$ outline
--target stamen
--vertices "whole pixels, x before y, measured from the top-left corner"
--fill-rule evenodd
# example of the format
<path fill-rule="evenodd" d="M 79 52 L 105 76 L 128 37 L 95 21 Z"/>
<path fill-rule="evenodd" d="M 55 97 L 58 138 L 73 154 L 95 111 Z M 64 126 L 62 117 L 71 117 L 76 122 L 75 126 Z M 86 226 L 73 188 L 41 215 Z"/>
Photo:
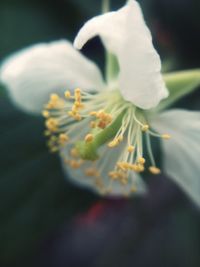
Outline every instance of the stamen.
<path fill-rule="evenodd" d="M 129 148 L 127 149 L 129 153 L 132 153 L 135 149 L 135 147 L 131 145 L 127 147 Z"/>
<path fill-rule="evenodd" d="M 50 115 L 48 111 L 46 110 L 45 109 L 42 113 L 43 117 L 48 118 Z"/>
<path fill-rule="evenodd" d="M 89 168 L 85 170 L 85 174 L 88 176 L 93 177 L 99 177 L 100 175 L 98 171 L 94 168 Z"/>
<path fill-rule="evenodd" d="M 56 119 L 50 118 L 46 121 L 46 126 L 48 130 L 52 132 L 56 132 L 58 128 L 58 123 Z"/>
<path fill-rule="evenodd" d="M 168 134 L 163 134 L 162 137 L 164 139 L 168 140 L 172 137 Z"/>
<path fill-rule="evenodd" d="M 65 96 L 68 100 L 71 96 L 71 95 L 70 91 L 66 91 L 65 94 Z"/>
<path fill-rule="evenodd" d="M 156 165 L 151 144 L 151 137 L 156 137 L 164 139 L 169 139 L 170 135 L 166 134 L 162 134 L 152 131 L 144 112 L 122 98 L 118 91 L 110 91 L 94 94 L 83 92 L 80 88 L 76 88 L 74 92 L 66 91 L 62 99 L 56 94 L 51 94 L 49 102 L 42 113 L 46 120 L 45 124 L 47 129 L 44 134 L 49 137 L 48 146 L 51 152 L 55 152 L 59 151 L 66 164 L 73 169 L 80 169 L 84 175 L 84 179 L 93 179 L 94 184 L 101 194 L 113 193 L 115 182 L 121 190 L 123 195 L 127 196 L 137 190 L 132 173 L 141 173 L 145 171 L 147 158 L 143 153 L 147 151 L 147 155 L 150 160 L 150 167 L 146 166 L 152 174 L 160 174 L 161 170 Z M 147 149 L 142 149 L 145 144 Z M 101 151 L 100 147 L 104 147 Z M 146 140 L 143 139 L 146 135 Z"/>
<path fill-rule="evenodd" d="M 64 145 L 69 141 L 69 136 L 65 134 L 60 134 L 59 137 L 59 144 L 63 146 Z"/>
<path fill-rule="evenodd" d="M 161 173 L 161 170 L 158 168 L 154 166 L 150 166 L 152 167 L 149 167 L 149 170 L 152 174 L 157 175 Z"/>
<path fill-rule="evenodd" d="M 142 157 L 141 157 L 139 158 L 138 159 L 138 163 L 143 165 L 144 164 L 146 160 Z"/>
<path fill-rule="evenodd" d="M 149 129 L 149 125 L 145 124 L 147 125 L 142 125 L 141 131 L 142 130 L 143 132 L 147 132 Z"/>
<path fill-rule="evenodd" d="M 93 141 L 94 138 L 92 134 L 87 134 L 85 137 L 85 141 L 88 143 Z"/>
<path fill-rule="evenodd" d="M 72 148 L 70 151 L 70 153 L 71 157 L 76 158 L 80 157 L 79 156 L 78 150 L 76 148 Z"/>

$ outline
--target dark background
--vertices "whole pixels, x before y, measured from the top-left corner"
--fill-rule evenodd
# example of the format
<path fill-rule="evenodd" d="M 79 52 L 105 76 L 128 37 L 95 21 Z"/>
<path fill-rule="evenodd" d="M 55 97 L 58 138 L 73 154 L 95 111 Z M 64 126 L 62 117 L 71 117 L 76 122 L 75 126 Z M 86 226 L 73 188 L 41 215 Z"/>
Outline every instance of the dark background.
<path fill-rule="evenodd" d="M 25 114 L 17 109 L 10 103 L 5 90 L 1 87 L 0 92 L 0 230 L 0 266 L 53 266 L 59 267 L 88 266 L 139 267 L 144 266 L 163 267 L 200 267 L 200 212 L 181 191 L 169 180 L 164 176 L 148 178 L 150 190 L 146 198 L 136 198 L 128 200 L 117 200 L 101 199 L 89 192 L 73 186 L 64 179 L 57 156 L 48 154 L 43 136 L 43 119 Z M 73 40 L 80 26 L 89 18 L 100 13 L 101 7 L 101 1 L 97 0 L 60 0 L 54 1 L 40 0 L 0 0 L 0 60 L 9 54 L 27 46 L 35 43 L 65 38 Z M 154 36 L 154 42 L 162 57 L 164 71 L 170 70 L 194 68 L 200 66 L 200 4 L 199 0 L 143 0 L 141 3 L 148 23 Z M 86 55 L 96 60 L 101 67 L 104 63 L 103 50 L 99 40 L 95 38 L 83 51 Z M 199 93 L 197 92 L 176 104 L 177 106 L 195 109 L 200 107 Z M 122 6 L 125 1 L 112 0 L 112 10 Z"/>

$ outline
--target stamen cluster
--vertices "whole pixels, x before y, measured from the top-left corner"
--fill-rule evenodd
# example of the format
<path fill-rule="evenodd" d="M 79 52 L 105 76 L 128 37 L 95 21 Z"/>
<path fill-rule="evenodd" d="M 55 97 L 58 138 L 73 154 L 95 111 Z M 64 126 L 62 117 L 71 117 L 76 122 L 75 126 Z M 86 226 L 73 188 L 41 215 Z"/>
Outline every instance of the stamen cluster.
<path fill-rule="evenodd" d="M 46 106 L 43 115 L 46 119 L 46 129 L 45 134 L 49 137 L 48 146 L 52 152 L 60 151 L 65 163 L 73 169 L 81 168 L 84 179 L 93 179 L 94 184 L 99 191 L 104 194 L 112 192 L 117 184 L 126 195 L 136 191 L 134 175 L 145 171 L 146 160 L 144 157 L 143 145 L 146 144 L 147 154 L 151 164 L 147 169 L 153 174 L 158 174 L 162 171 L 156 166 L 151 145 L 151 137 L 157 137 L 165 139 L 171 138 L 168 134 L 161 135 L 152 131 L 144 112 L 133 105 L 132 103 L 125 101 L 117 90 L 103 92 L 98 94 L 92 94 L 84 92 L 77 88 L 72 96 L 70 91 L 65 91 L 65 99 L 55 94 L 51 94 L 49 102 Z M 115 155 L 115 160 L 112 159 L 112 155 Z"/>

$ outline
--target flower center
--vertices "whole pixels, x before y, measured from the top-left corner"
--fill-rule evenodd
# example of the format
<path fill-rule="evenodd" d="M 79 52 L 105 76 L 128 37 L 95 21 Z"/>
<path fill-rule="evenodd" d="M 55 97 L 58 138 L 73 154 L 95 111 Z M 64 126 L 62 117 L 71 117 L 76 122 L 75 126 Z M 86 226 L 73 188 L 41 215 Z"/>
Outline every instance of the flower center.
<path fill-rule="evenodd" d="M 159 174 L 160 170 L 156 165 L 152 150 L 151 141 L 151 137 L 157 137 L 167 139 L 171 137 L 166 134 L 161 135 L 151 130 L 146 114 L 131 103 L 123 99 L 118 90 L 105 91 L 95 94 L 83 92 L 77 88 L 73 95 L 68 91 L 65 92 L 65 97 L 62 98 L 55 94 L 51 94 L 49 103 L 46 106 L 43 115 L 46 119 L 46 129 L 45 134 L 49 137 L 48 146 L 52 152 L 60 151 L 61 155 L 66 163 L 73 169 L 81 168 L 86 176 L 94 178 L 94 182 L 101 193 L 106 193 L 112 191 L 113 183 L 119 183 L 122 187 L 130 188 L 124 192 L 130 193 L 136 190 L 133 173 L 139 173 L 144 172 L 146 163 L 143 147 L 146 146 L 147 154 L 151 164 L 147 169 L 153 174 Z"/>

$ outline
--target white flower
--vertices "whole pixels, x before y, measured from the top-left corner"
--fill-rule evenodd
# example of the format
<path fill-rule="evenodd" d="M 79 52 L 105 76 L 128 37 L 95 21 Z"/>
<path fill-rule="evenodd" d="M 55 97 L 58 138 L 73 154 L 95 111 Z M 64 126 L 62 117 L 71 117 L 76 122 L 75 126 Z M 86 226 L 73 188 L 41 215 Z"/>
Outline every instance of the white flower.
<path fill-rule="evenodd" d="M 160 169 L 156 164 L 151 144 L 153 137 L 160 138 L 163 152 L 163 170 L 187 192 L 196 203 L 200 205 L 200 182 L 199 175 L 200 169 L 198 159 L 200 155 L 200 112 L 181 110 L 162 111 L 168 106 L 183 95 L 195 89 L 200 82 L 199 71 L 187 72 L 166 75 L 165 79 L 170 91 L 170 97 L 161 74 L 161 65 L 160 58 L 153 46 L 151 34 L 144 21 L 140 7 L 136 1 L 130 0 L 124 7 L 117 11 L 104 14 L 89 20 L 78 33 L 74 43 L 75 48 L 81 49 L 87 41 L 97 35 L 100 37 L 105 47 L 117 60 L 119 67 L 119 73 L 114 79 L 104 82 L 100 71 L 97 66 L 79 53 L 69 42 L 64 40 L 47 44 L 39 44 L 22 51 L 5 61 L 2 65 L 0 74 L 1 80 L 7 87 L 14 102 L 22 108 L 30 112 L 41 112 L 50 95 L 50 100 L 42 113 L 46 118 L 47 135 L 50 135 L 49 144 L 51 151 L 59 150 L 64 168 L 72 180 L 78 183 L 89 187 L 102 194 L 120 195 L 145 192 L 145 185 L 140 174 L 147 168 L 152 174 L 160 174 Z"/>

